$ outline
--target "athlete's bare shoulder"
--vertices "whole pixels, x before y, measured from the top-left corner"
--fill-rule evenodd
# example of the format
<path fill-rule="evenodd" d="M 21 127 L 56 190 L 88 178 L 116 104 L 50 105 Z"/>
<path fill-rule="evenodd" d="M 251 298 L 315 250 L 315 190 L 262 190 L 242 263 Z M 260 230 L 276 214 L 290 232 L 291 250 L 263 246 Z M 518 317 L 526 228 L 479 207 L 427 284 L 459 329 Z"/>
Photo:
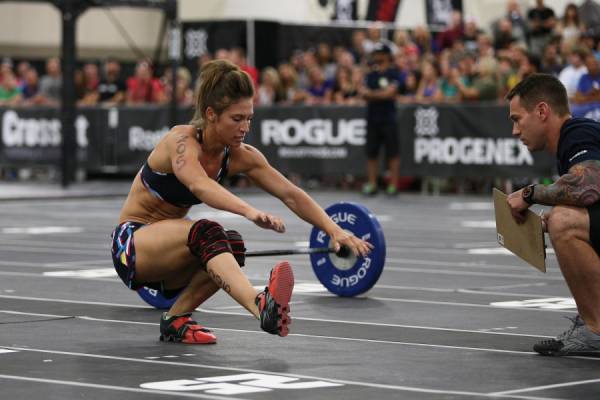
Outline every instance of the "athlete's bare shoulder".
<path fill-rule="evenodd" d="M 232 156 L 246 162 L 254 163 L 263 159 L 264 159 L 263 153 L 255 147 L 249 144 L 243 143 L 240 147 L 231 149 Z"/>
<path fill-rule="evenodd" d="M 194 140 L 196 136 L 196 128 L 191 125 L 176 125 L 163 137 L 149 156 L 148 161 L 149 163 L 155 170 L 163 172 L 172 172 L 172 158 L 176 157 L 178 146 L 181 151 L 181 145 L 187 146 L 189 147 L 198 142 Z"/>
<path fill-rule="evenodd" d="M 198 131 L 197 128 L 192 125 L 176 125 L 171 128 L 167 135 L 175 136 L 180 135 L 192 136 L 196 136 Z"/>
<path fill-rule="evenodd" d="M 231 149 L 230 171 L 234 173 L 244 173 L 267 162 L 263 154 L 258 149 L 251 145 L 244 143 L 241 146 Z"/>

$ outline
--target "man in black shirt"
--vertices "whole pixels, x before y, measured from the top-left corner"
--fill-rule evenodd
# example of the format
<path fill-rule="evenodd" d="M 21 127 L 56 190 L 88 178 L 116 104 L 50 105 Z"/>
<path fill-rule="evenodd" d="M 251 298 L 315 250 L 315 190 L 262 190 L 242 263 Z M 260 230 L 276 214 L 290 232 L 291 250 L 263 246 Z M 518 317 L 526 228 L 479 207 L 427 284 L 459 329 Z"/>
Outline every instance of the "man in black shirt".
<path fill-rule="evenodd" d="M 544 0 L 536 0 L 536 6 L 528 11 L 528 19 L 530 31 L 530 52 L 537 56 L 541 56 L 544 47 L 550 38 L 553 30 L 556 24 L 555 12 L 550 8 L 545 6 Z"/>
<path fill-rule="evenodd" d="M 378 43 L 372 53 L 372 68 L 365 78 L 365 86 L 358 91 L 367 103 L 367 131 L 366 146 L 368 182 L 363 188 L 363 194 L 368 195 L 375 195 L 378 187 L 377 183 L 379 171 L 379 154 L 381 147 L 384 147 L 390 179 L 385 192 L 390 196 L 396 195 L 400 162 L 399 151 L 399 143 L 396 125 L 396 98 L 401 81 L 400 73 L 392 64 L 392 53 L 390 48 L 382 43 Z"/>
<path fill-rule="evenodd" d="M 551 185 L 530 185 L 509 195 L 507 201 L 517 222 L 523 222 L 523 212 L 535 203 L 553 206 L 552 211 L 544 220 L 545 228 L 549 235 L 564 277 L 576 303 L 579 314 L 572 319 L 573 326 L 555 339 L 545 340 L 534 345 L 534 350 L 543 355 L 569 355 L 600 356 L 600 128 L 600 124 L 590 119 L 571 117 L 565 88 L 556 77 L 545 74 L 532 74 L 516 85 L 506 97 L 510 102 L 510 117 L 513 122 L 513 135 L 521 140 L 530 151 L 545 150 L 557 156 L 559 179 Z"/>
<path fill-rule="evenodd" d="M 121 68 L 119 62 L 110 58 L 104 64 L 103 76 L 98 87 L 98 96 L 99 94 L 98 102 L 106 104 L 113 104 L 117 105 L 122 103 L 125 99 L 126 87 L 126 82 L 120 77 Z"/>

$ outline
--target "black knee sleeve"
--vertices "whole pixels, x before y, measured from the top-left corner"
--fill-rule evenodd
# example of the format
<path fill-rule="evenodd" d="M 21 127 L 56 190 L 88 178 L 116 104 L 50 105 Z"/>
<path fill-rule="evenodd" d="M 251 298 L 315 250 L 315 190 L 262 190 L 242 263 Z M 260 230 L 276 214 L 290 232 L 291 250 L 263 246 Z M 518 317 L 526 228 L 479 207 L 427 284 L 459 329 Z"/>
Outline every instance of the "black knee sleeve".
<path fill-rule="evenodd" d="M 205 268 L 208 261 L 219 254 L 227 252 L 233 253 L 229 243 L 228 237 L 222 226 L 216 222 L 204 219 L 195 222 L 192 226 L 189 232 L 187 245 L 191 253 L 199 258 Z"/>
<path fill-rule="evenodd" d="M 228 237 L 229 244 L 231 248 L 233 254 L 240 267 L 243 267 L 245 264 L 245 254 L 246 250 L 244 242 L 242 237 L 240 233 L 234 230 L 227 230 L 226 233 Z"/>

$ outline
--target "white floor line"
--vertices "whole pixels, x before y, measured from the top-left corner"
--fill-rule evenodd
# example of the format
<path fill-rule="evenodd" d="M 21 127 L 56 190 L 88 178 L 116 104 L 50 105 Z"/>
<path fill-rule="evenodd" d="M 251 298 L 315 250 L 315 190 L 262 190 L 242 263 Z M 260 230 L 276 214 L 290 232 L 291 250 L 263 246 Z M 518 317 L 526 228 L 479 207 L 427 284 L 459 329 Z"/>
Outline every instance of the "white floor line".
<path fill-rule="evenodd" d="M 542 276 L 523 274 L 494 273 L 471 271 L 458 271 L 454 270 L 432 269 L 414 268 L 394 267 L 384 266 L 384 272 L 411 272 L 427 274 L 455 275 L 460 276 L 498 277 L 505 278 L 542 280 L 545 281 L 564 281 L 563 276 Z"/>
<path fill-rule="evenodd" d="M 22 296 L 8 295 L 0 295 L 0 298 L 14 299 L 19 300 L 26 300 L 46 302 L 53 302 L 74 304 L 93 305 L 106 306 L 128 308 L 132 308 L 149 309 L 149 305 L 129 304 L 123 304 L 103 302 L 86 301 L 78 300 L 61 299 L 41 297 Z"/>
<path fill-rule="evenodd" d="M 413 325 L 399 324 L 382 323 L 362 321 L 354 321 L 334 319 L 313 318 L 307 317 L 300 317 L 293 315 L 294 320 L 335 323 L 353 325 L 371 326 L 397 328 L 408 329 L 416 329 L 436 331 L 451 332 L 466 333 L 487 334 L 505 336 L 530 337 L 535 338 L 551 338 L 555 336 L 550 336 L 504 332 L 491 332 L 475 330 L 448 328 Z M 245 316 L 248 314 L 247 313 L 215 310 L 211 309 L 200 308 L 196 310 L 210 314 L 219 314 Z"/>
<path fill-rule="evenodd" d="M 455 289 L 422 287 L 404 286 L 388 285 L 378 283 L 374 288 L 375 289 L 403 290 L 414 291 L 420 291 L 446 293 L 459 293 L 472 294 L 493 295 L 507 297 L 525 297 L 536 298 L 557 297 L 560 295 L 548 294 L 520 293 L 503 292 L 487 291 L 486 290 L 457 288 Z M 60 276 L 44 275 L 37 273 L 18 272 L 8 271 L 0 271 L 0 276 L 19 276 L 41 278 L 81 279 L 82 280 L 108 282 L 120 284 L 120 281 L 110 278 L 87 277 L 77 276 Z M 45 266 L 35 263 L 17 263 L 0 261 L 0 265 L 12 265 L 30 267 L 46 268 Z M 503 288 L 537 286 L 546 286 L 546 283 L 535 283 L 531 284 L 505 285 L 491 287 Z M 263 283 L 264 277 L 257 277 L 247 276 L 251 281 L 254 280 Z M 299 282 L 321 284 L 311 280 L 296 280 Z M 56 263 L 56 266 L 51 266 L 54 268 L 64 265 L 64 267 L 73 267 L 70 265 Z M 297 294 L 308 294 L 306 292 Z M 86 267 L 91 267 L 91 264 Z"/>
<path fill-rule="evenodd" d="M 276 374 L 301 379 L 322 380 L 345 385 L 358 386 L 399 391 L 403 391 L 423 393 L 456 395 L 482 397 L 495 397 L 488 394 L 475 392 L 431 389 L 415 387 L 383 384 L 350 380 L 343 380 L 314 376 L 275 372 L 266 370 L 251 369 L 219 366 L 217 365 L 197 364 L 171 361 L 142 359 L 86 353 L 60 351 L 30 348 L 25 348 L 14 346 L 1 346 L 8 349 L 26 352 L 36 352 L 48 354 L 54 354 L 79 357 L 87 357 L 97 359 L 103 359 L 150 364 L 157 364 L 181 366 L 202 369 L 208 369 L 230 371 L 246 373 Z M 513 397 L 506 395 L 510 398 L 525 398 L 523 397 Z M 543 398 L 528 398 L 541 400 Z M 161 392 L 149 391 L 152 393 L 159 393 Z M 504 397 L 501 395 L 496 397 Z"/>
<path fill-rule="evenodd" d="M 492 396 L 501 395 L 499 396 L 521 393 L 551 389 L 566 387 L 588 384 L 593 383 L 600 383 L 600 379 L 590 379 L 592 380 L 575 381 L 556 384 L 539 386 L 512 390 L 490 393 L 488 394 Z"/>
<path fill-rule="evenodd" d="M 20 376 L 0 374 L 0 379 L 21 381 L 43 383 L 58 385 L 72 386 L 114 391 L 140 393 L 144 393 L 152 395 L 160 395 L 172 397 L 194 398 L 201 399 L 224 400 L 242 400 L 242 398 L 237 397 L 208 395 L 204 394 L 199 394 L 180 392 L 154 390 L 139 388 L 89 383 L 74 381 L 60 380 Z"/>
<path fill-rule="evenodd" d="M 44 240 L 31 240 L 30 238 L 20 239 L 2 239 L 2 245 L 10 245 L 13 247 L 20 246 L 26 248 L 30 246 L 36 246 L 44 248 L 77 249 L 87 249 L 104 250 L 109 253 L 110 238 L 107 233 L 106 238 L 107 238 L 106 242 L 77 242 L 71 239 L 62 241 Z"/>
<path fill-rule="evenodd" d="M 390 257 L 386 257 L 386 262 L 390 263 L 418 265 L 431 266 L 445 266 L 465 268 L 476 268 L 500 270 L 523 270 L 528 268 L 525 264 L 521 265 L 511 264 L 494 264 L 478 262 L 452 261 L 445 261 L 422 259 L 398 258 Z"/>
<path fill-rule="evenodd" d="M 37 267 L 44 268 L 44 264 L 37 262 L 30 262 L 14 261 L 10 261 L 0 260 L 0 264 L 1 266 L 20 267 Z"/>
<path fill-rule="evenodd" d="M 500 296 L 534 298 L 562 297 L 569 296 L 569 294 L 558 295 L 550 294 L 540 294 L 520 293 L 516 293 L 500 292 L 484 290 L 472 289 L 457 289 L 457 293 L 472 294 L 493 295 Z"/>
<path fill-rule="evenodd" d="M 104 257 L 106 258 L 95 260 L 72 261 L 61 262 L 45 263 L 44 266 L 49 267 L 63 267 L 68 266 L 73 267 L 71 266 L 88 265 L 112 265 L 111 261 L 108 257 Z"/>
<path fill-rule="evenodd" d="M 557 297 L 560 295 L 548 294 L 518 293 L 504 292 L 487 291 L 476 289 L 467 289 L 459 288 L 453 289 L 420 287 L 404 286 L 386 285 L 377 283 L 373 289 L 381 289 L 419 291 L 447 293 L 459 293 L 472 294 L 493 295 L 507 297 L 525 297 L 536 298 Z M 61 276 L 43 275 L 39 273 L 16 272 L 10 271 L 0 271 L 0 276 L 20 276 L 38 278 L 80 279 L 83 280 L 108 282 L 122 284 L 118 280 L 110 278 L 87 277 L 77 276 Z M 499 286 L 497 288 L 524 286 L 543 286 L 548 285 L 545 283 L 539 283 L 535 284 L 509 285 Z M 264 282 L 264 277 L 259 277 L 247 276 L 252 281 Z M 320 284 L 313 280 L 297 280 L 296 282 L 303 283 L 309 283 Z M 19 263 L 23 264 L 18 266 L 34 266 L 33 263 Z M 295 294 L 304 295 L 308 295 L 308 292 L 294 292 Z M 35 267 L 46 268 L 38 264 L 35 264 Z M 14 263 L 6 262 L 7 266 Z M 5 264 L 1 260 L 0 265 Z M 325 296 L 329 294 L 321 294 Z"/>
<path fill-rule="evenodd" d="M 124 284 L 118 280 L 114 278 L 87 277 L 77 276 L 60 276 L 46 275 L 39 273 L 14 272 L 9 271 L 0 272 L 0 276 L 18 276 L 27 277 L 57 279 L 72 279 L 93 281 L 97 281 L 114 283 L 122 285 Z"/>
<path fill-rule="evenodd" d="M 508 289 L 526 287 L 544 287 L 548 285 L 547 283 L 543 282 L 539 283 L 530 283 L 516 284 L 506 285 L 490 286 L 486 286 L 478 288 L 479 289 L 485 290 L 496 289 Z"/>
<path fill-rule="evenodd" d="M 377 283 L 374 289 L 381 289 L 404 290 L 410 290 L 419 291 L 436 292 L 449 293 L 453 293 L 457 291 L 457 289 L 439 288 L 420 287 L 412 286 L 405 286 L 389 285 L 381 284 Z"/>
<path fill-rule="evenodd" d="M 515 308 L 507 307 L 492 306 L 488 304 L 483 304 L 456 302 L 449 302 L 426 300 L 421 300 L 401 298 L 374 297 L 368 297 L 368 299 L 386 302 L 411 303 L 416 304 L 423 304 L 441 306 L 459 307 L 482 308 L 493 310 L 503 310 L 508 309 L 523 312 L 543 312 L 566 313 L 574 313 L 575 311 L 564 310 L 546 309 Z M 120 306 L 127 306 L 118 304 L 99 302 L 92 302 L 73 300 L 54 299 L 11 295 L 0 295 L 0 298 L 7 298 L 38 301 L 46 301 L 65 302 L 75 304 L 90 304 L 97 305 Z M 332 297 L 328 294 L 314 293 L 298 293 L 298 296 L 327 297 Z M 98 280 L 104 278 L 95 278 L 92 280 Z M 116 282 L 116 280 L 111 280 L 112 282 Z M 73 278 L 65 278 L 69 279 Z"/>
<path fill-rule="evenodd" d="M 50 268 L 73 268 L 73 266 L 84 266 L 88 267 L 93 266 L 111 266 L 111 262 L 110 259 L 106 259 L 102 260 L 84 261 L 65 262 L 47 263 L 33 262 L 11 261 L 0 260 L 0 266 L 19 267 L 26 267 L 47 269 Z"/>
<path fill-rule="evenodd" d="M 460 329 L 436 327 L 412 325 L 379 323 L 374 322 L 341 320 L 300 317 L 294 315 L 293 319 L 297 321 L 327 322 L 351 325 L 372 326 L 396 328 L 409 329 L 415 329 L 446 332 L 471 333 L 487 335 L 508 336 L 539 338 L 551 338 L 552 336 L 512 333 L 513 332 L 500 332 Z M 127 323 L 145 325 L 158 325 L 158 323 L 109 319 L 98 318 L 87 316 L 75 316 L 79 319 L 104 322 Z M 223 315 L 233 315 L 251 318 L 246 312 L 240 312 L 224 311 L 220 309 L 209 309 L 200 308 L 196 310 L 201 313 Z M 40 316 L 45 317 L 62 318 L 73 317 L 66 315 L 62 315 L 35 313 L 22 312 L 11 310 L 0 310 L 1 313 Z M 226 328 L 210 327 L 210 329 L 259 333 L 259 331 L 252 331 Z M 389 343 L 398 343 L 391 340 Z M 142 305 L 140 308 L 147 308 Z M 340 339 L 347 339 L 344 336 Z M 359 341 L 364 339 L 355 339 Z"/>
<path fill-rule="evenodd" d="M 3 252 L 8 251 L 12 252 L 27 253 L 41 253 L 58 254 L 65 255 L 63 254 L 74 255 L 84 255 L 101 256 L 105 255 L 109 260 L 110 254 L 109 250 L 104 251 L 100 251 L 99 249 L 94 250 L 94 249 L 87 250 L 83 249 L 79 250 L 66 248 L 42 247 L 34 247 L 24 246 L 20 247 L 0 245 L 0 250 Z"/>
<path fill-rule="evenodd" d="M 508 307 L 493 306 L 489 304 L 468 303 L 460 302 L 452 302 L 428 300 L 424 300 L 401 298 L 393 298 L 373 296 L 366 296 L 369 300 L 376 300 L 384 302 L 412 303 L 456 307 L 460 307 L 483 308 L 501 310 L 507 309 L 524 311 L 526 310 L 533 311 L 558 312 L 567 313 L 576 311 L 547 309 L 523 309 Z M 332 295 L 317 293 L 298 293 L 298 296 L 326 297 L 330 297 Z M 543 296 L 544 299 L 550 296 Z"/>
<path fill-rule="evenodd" d="M 67 318 L 72 316 L 61 315 L 51 314 L 41 313 L 37 313 L 23 312 L 11 310 L 0 310 L 0 313 L 2 313 L 14 315 L 19 315 L 36 316 L 48 318 Z"/>

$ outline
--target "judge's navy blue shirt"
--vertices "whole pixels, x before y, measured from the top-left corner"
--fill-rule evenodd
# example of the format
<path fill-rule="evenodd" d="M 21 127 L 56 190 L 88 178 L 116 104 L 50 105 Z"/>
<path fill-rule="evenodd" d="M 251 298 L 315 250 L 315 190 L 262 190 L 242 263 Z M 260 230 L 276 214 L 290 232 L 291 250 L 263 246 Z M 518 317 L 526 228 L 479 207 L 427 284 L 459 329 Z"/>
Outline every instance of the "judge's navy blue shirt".
<path fill-rule="evenodd" d="M 401 86 L 401 76 L 399 70 L 394 68 L 390 68 L 384 71 L 372 71 L 368 73 L 365 79 L 367 87 L 372 90 L 377 90 L 384 89 L 390 85 L 395 85 L 397 88 Z M 367 108 L 367 119 L 370 120 L 381 121 L 394 120 L 396 107 L 395 102 L 395 98 L 384 100 L 374 100 L 368 101 Z"/>
<path fill-rule="evenodd" d="M 596 160 L 600 161 L 600 123 L 590 119 L 584 118 L 571 118 L 565 122 L 561 128 L 557 151 L 558 173 L 561 175 L 566 174 L 570 168 L 576 164 L 589 160 Z"/>

